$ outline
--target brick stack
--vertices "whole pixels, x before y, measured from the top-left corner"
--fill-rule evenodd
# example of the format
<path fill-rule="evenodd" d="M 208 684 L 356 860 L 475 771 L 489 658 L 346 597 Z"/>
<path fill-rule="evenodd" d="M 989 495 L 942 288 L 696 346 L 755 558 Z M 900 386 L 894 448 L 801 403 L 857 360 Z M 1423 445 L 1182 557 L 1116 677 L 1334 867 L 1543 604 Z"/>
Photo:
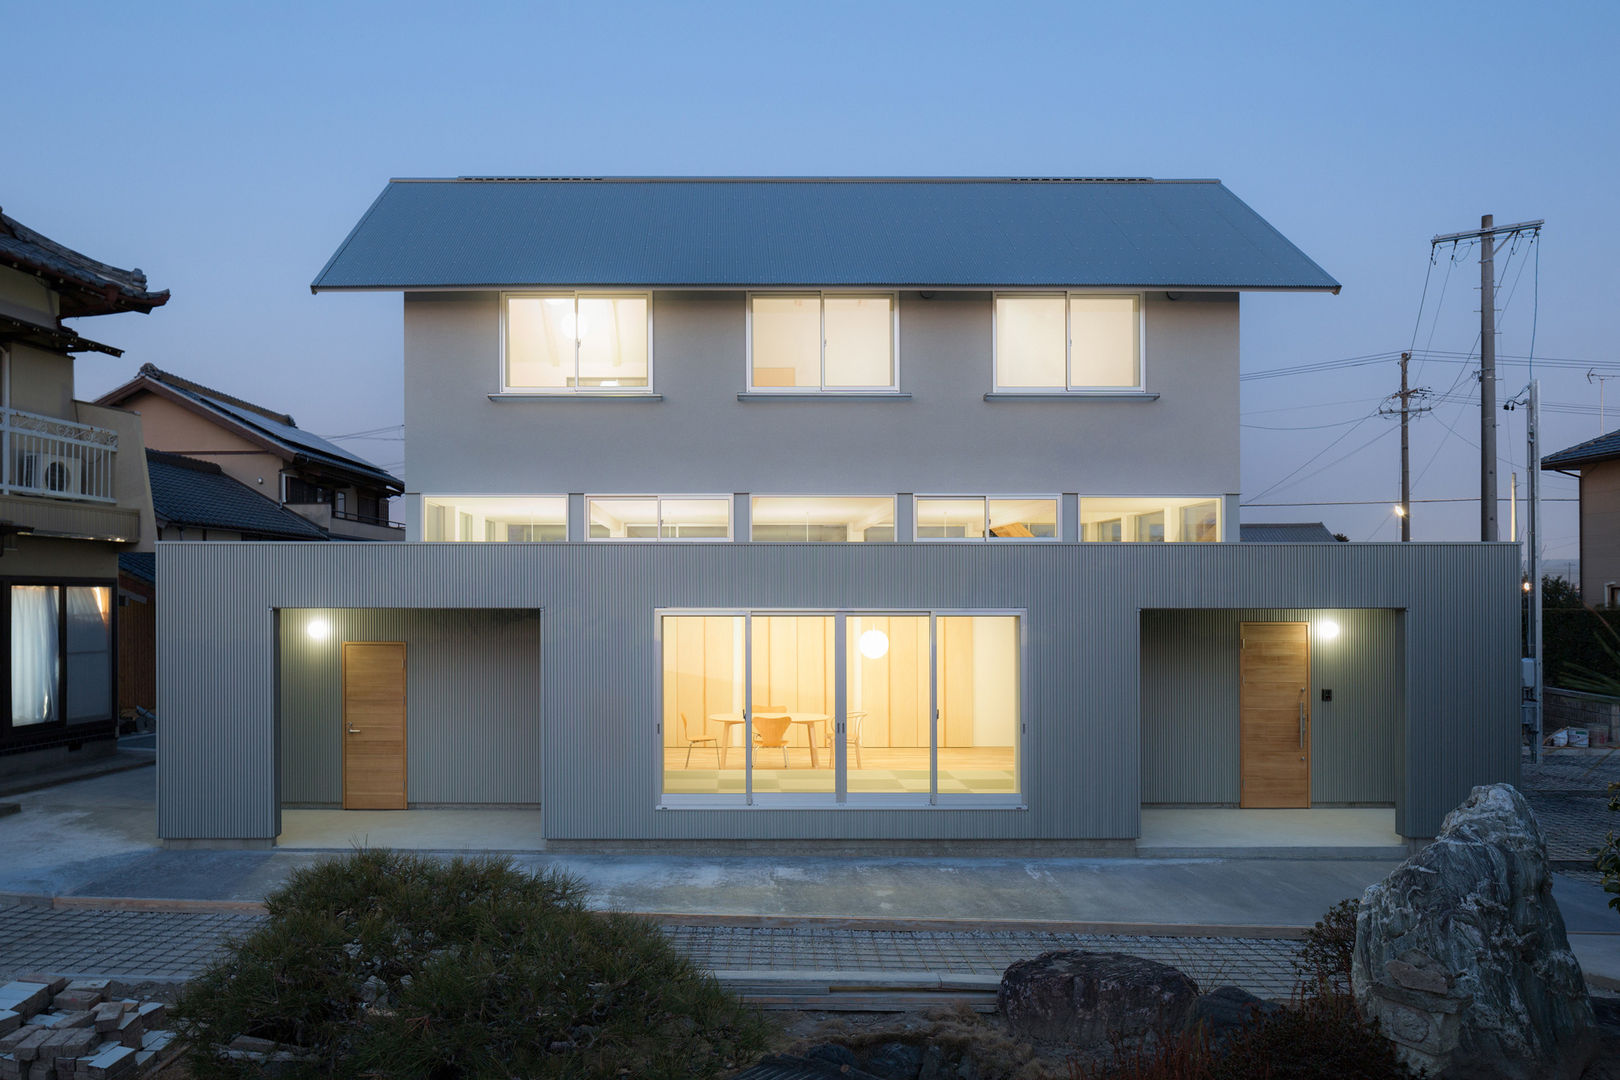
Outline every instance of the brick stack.
<path fill-rule="evenodd" d="M 173 1031 L 165 1030 L 166 1006 L 162 1003 L 109 998 L 109 980 L 71 980 L 40 975 L 25 977 L 0 987 L 0 1080 L 128 1080 L 157 1071 L 179 1052 Z"/>

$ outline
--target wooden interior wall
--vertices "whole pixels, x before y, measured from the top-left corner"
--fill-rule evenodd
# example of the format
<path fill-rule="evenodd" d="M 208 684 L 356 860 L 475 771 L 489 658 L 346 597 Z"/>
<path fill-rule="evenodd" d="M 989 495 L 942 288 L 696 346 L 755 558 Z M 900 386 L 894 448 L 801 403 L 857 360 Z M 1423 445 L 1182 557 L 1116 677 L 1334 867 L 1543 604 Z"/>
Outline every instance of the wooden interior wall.
<path fill-rule="evenodd" d="M 850 626 L 851 687 L 860 679 L 862 705 L 867 713 L 862 729 L 863 746 L 926 748 L 929 744 L 928 619 L 916 616 L 860 616 L 860 632 L 877 628 L 890 638 L 887 655 L 874 660 L 859 653 L 853 618 Z M 721 726 L 708 723 L 709 714 L 739 712 L 743 707 L 734 689 L 734 624 L 742 620 L 733 616 L 667 616 L 664 621 L 664 747 L 683 746 L 679 718 L 684 712 L 691 736 L 721 735 Z M 796 712 L 835 713 L 834 620 L 831 616 L 770 616 L 753 617 L 753 692 L 756 708 L 777 705 Z M 973 746 L 974 715 L 973 620 L 967 616 L 939 618 L 939 688 L 943 746 Z M 796 724 L 792 730 L 793 746 L 805 745 L 806 730 Z"/>
<path fill-rule="evenodd" d="M 118 682 L 118 708 L 120 712 L 138 707 L 156 710 L 155 634 L 155 590 L 142 581 L 121 574 L 119 586 L 119 593 L 127 593 L 129 602 L 120 606 L 117 612 Z"/>

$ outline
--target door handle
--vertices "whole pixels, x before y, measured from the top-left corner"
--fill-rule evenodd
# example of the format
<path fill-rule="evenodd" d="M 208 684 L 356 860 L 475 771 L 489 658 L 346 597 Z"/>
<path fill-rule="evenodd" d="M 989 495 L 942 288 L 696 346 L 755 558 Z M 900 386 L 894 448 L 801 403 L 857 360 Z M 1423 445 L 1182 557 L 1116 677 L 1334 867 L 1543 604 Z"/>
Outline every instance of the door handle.
<path fill-rule="evenodd" d="M 1299 726 L 1299 747 L 1304 750 L 1306 735 L 1306 688 L 1301 688 L 1298 706 Z"/>
<path fill-rule="evenodd" d="M 351 726 L 347 728 L 347 732 L 352 735 L 360 733 L 360 729 Z"/>

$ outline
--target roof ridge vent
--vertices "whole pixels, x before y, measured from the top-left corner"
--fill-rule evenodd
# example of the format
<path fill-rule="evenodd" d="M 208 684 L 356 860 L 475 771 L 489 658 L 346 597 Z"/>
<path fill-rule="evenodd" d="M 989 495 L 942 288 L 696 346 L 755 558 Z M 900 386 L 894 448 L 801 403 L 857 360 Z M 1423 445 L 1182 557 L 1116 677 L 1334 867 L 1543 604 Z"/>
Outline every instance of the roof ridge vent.
<path fill-rule="evenodd" d="M 1017 183 L 1060 183 L 1083 184 L 1118 183 L 1155 183 L 1154 178 L 1148 177 L 1009 177 L 1010 182 Z"/>
<path fill-rule="evenodd" d="M 544 183 L 603 182 L 605 177 L 595 176 L 474 176 L 458 176 L 457 181 L 468 182 Z"/>

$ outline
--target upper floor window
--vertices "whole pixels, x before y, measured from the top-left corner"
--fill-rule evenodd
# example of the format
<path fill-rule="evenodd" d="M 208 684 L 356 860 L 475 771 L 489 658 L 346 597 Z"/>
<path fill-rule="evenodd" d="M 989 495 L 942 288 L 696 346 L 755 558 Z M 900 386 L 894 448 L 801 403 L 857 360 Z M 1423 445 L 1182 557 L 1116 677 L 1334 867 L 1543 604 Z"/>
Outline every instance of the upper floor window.
<path fill-rule="evenodd" d="M 645 294 L 544 293 L 507 295 L 504 299 L 503 389 L 521 393 L 588 393 L 645 392 L 650 387 L 649 296 Z"/>
<path fill-rule="evenodd" d="M 1080 501 L 1081 537 L 1087 542 L 1217 542 L 1222 537 L 1221 502 L 1218 498 L 1133 497 L 1082 497 Z"/>
<path fill-rule="evenodd" d="M 563 496 L 533 498 L 469 497 L 428 497 L 423 500 L 423 534 L 426 541 L 535 542 L 566 540 L 567 499 Z"/>
<path fill-rule="evenodd" d="M 1033 498 L 936 497 L 918 496 L 915 502 L 915 531 L 918 540 L 966 540 L 1057 539 L 1058 501 L 1055 497 Z"/>
<path fill-rule="evenodd" d="M 731 536 L 731 499 L 724 496 L 684 497 L 630 496 L 626 497 L 593 497 L 588 500 L 587 512 L 589 536 L 593 540 L 653 540 L 668 539 L 729 540 Z"/>
<path fill-rule="evenodd" d="M 753 294 L 749 300 L 748 386 L 751 390 L 794 392 L 851 391 L 891 391 L 897 388 L 895 353 L 895 297 L 891 294 L 813 294 Z"/>
<path fill-rule="evenodd" d="M 894 497 L 754 496 L 751 501 L 751 540 L 758 542 L 886 542 L 895 540 Z"/>
<path fill-rule="evenodd" d="M 995 385 L 997 390 L 1061 392 L 1137 390 L 1143 386 L 1141 354 L 1141 309 L 1139 296 L 1074 293 L 1063 295 L 1006 294 L 995 297 L 994 319 Z"/>

